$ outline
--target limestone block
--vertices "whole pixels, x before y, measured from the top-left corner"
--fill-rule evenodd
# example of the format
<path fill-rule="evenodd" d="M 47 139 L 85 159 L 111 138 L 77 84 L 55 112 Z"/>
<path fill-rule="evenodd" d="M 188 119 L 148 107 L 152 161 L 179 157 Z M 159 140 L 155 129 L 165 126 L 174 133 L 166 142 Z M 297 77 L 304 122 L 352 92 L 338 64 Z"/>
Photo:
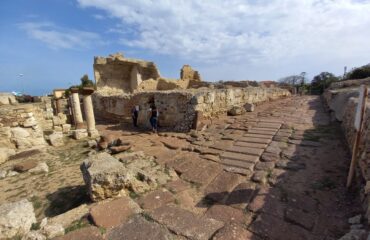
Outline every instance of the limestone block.
<path fill-rule="evenodd" d="M 71 124 L 64 124 L 63 123 L 62 128 L 63 133 L 68 133 L 71 129 Z"/>
<path fill-rule="evenodd" d="M 33 117 L 29 117 L 31 118 L 27 118 L 23 123 L 23 127 L 32 127 L 37 125 L 38 124 L 35 118 Z M 28 112 L 27 114 L 29 114 Z"/>
<path fill-rule="evenodd" d="M 124 189 L 128 183 L 128 179 L 135 176 L 128 176 L 130 173 L 125 169 L 123 164 L 113 157 L 107 153 L 103 152 L 96 155 L 93 155 L 88 158 L 81 164 L 80 168 L 82 172 L 84 181 L 87 186 L 90 197 L 93 201 L 97 201 L 116 196 L 122 195 L 126 195 Z"/>
<path fill-rule="evenodd" d="M 241 115 L 245 113 L 245 109 L 243 107 L 237 106 L 233 106 L 227 113 L 229 114 L 227 115 L 234 116 Z"/>
<path fill-rule="evenodd" d="M 22 138 L 26 138 L 30 136 L 29 130 L 28 132 L 26 129 L 19 127 L 14 127 L 16 128 L 11 128 L 11 133 L 13 138 L 17 139 Z"/>
<path fill-rule="evenodd" d="M 54 132 L 53 134 L 49 135 L 49 140 L 51 145 L 56 147 L 61 146 L 65 145 L 64 144 L 63 138 L 63 134 L 60 132 Z"/>
<path fill-rule="evenodd" d="M 51 239 L 60 236 L 64 235 L 65 231 L 65 230 L 61 224 L 47 224 L 47 225 L 43 227 L 42 232 L 48 239 Z"/>
<path fill-rule="evenodd" d="M 57 126 L 55 124 L 53 128 L 55 132 L 63 132 L 63 128 L 61 126 Z"/>
<path fill-rule="evenodd" d="M 9 157 L 15 154 L 15 150 L 14 149 L 6 148 L 2 148 L 1 146 L 0 151 L 0 164 L 1 164 L 7 161 Z"/>
<path fill-rule="evenodd" d="M 12 238 L 18 234 L 26 234 L 30 229 L 33 223 L 36 223 L 35 215 L 32 203 L 27 200 L 28 199 L 24 199 L 17 202 L 2 204 L 4 205 L 0 205 L 0 239 Z"/>
<path fill-rule="evenodd" d="M 81 139 L 86 138 L 88 137 L 88 133 L 86 129 L 76 129 L 78 130 L 74 130 L 73 133 L 73 137 L 77 140 Z"/>
<path fill-rule="evenodd" d="M 46 240 L 46 238 L 43 234 L 38 231 L 31 231 L 29 232 L 22 237 L 22 240 Z"/>

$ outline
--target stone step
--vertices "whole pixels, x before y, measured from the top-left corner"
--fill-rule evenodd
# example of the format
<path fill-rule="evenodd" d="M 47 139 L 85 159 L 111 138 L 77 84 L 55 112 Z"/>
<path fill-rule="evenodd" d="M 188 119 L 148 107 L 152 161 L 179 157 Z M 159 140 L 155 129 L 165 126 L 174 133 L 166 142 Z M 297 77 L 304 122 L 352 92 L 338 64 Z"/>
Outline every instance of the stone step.
<path fill-rule="evenodd" d="M 236 146 L 247 147 L 254 148 L 265 149 L 268 145 L 269 144 L 260 143 L 256 143 L 244 142 L 240 142 L 238 141 L 233 144 Z"/>
<path fill-rule="evenodd" d="M 262 131 L 266 132 L 273 133 L 275 134 L 277 131 L 277 130 L 269 128 L 258 127 L 254 127 L 249 130 L 249 131 L 251 130 Z"/>
<path fill-rule="evenodd" d="M 272 129 L 276 129 L 276 130 L 280 128 L 282 124 L 265 123 L 259 123 L 258 122 L 257 127 L 266 128 Z"/>
<path fill-rule="evenodd" d="M 260 138 L 268 139 L 272 139 L 273 135 L 274 134 L 268 135 L 254 134 L 247 132 L 249 133 L 247 133 L 244 135 L 242 136 L 245 137 Z"/>
<path fill-rule="evenodd" d="M 243 137 L 238 140 L 239 141 L 245 142 L 256 143 L 261 143 L 268 144 L 272 141 L 270 139 L 258 138 L 247 137 Z"/>
<path fill-rule="evenodd" d="M 222 160 L 222 164 L 228 166 L 238 168 L 249 169 L 247 170 L 253 171 L 254 166 L 255 164 L 251 162 L 247 162 L 238 160 L 225 158 L 225 159 Z"/>
<path fill-rule="evenodd" d="M 259 161 L 259 156 L 243 154 L 239 153 L 229 152 L 225 152 L 221 155 L 221 159 L 232 159 L 242 161 L 248 162 L 255 163 Z"/>
<path fill-rule="evenodd" d="M 228 147 L 227 151 L 232 152 L 247 154 L 260 156 L 263 153 L 264 149 L 254 148 L 238 146 L 233 146 L 229 148 Z"/>
<path fill-rule="evenodd" d="M 263 122 L 264 123 L 277 123 L 281 124 L 282 122 L 282 120 L 278 119 L 263 119 L 263 118 L 259 120 L 259 123 Z"/>
<path fill-rule="evenodd" d="M 265 131 L 256 129 L 250 129 L 247 133 L 255 134 L 268 135 L 272 135 L 276 134 L 276 131 L 274 130 Z"/>

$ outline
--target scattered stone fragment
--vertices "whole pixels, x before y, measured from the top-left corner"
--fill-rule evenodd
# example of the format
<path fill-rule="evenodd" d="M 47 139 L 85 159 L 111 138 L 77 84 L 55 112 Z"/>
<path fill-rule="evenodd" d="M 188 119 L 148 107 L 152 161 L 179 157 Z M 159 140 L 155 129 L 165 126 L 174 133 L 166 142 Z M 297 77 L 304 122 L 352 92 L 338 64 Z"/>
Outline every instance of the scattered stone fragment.
<path fill-rule="evenodd" d="M 41 173 L 47 173 L 49 172 L 49 168 L 48 165 L 44 162 L 40 162 L 42 163 L 38 163 L 36 167 L 30 169 L 29 172 L 32 173 L 38 174 Z"/>
<path fill-rule="evenodd" d="M 126 222 L 129 218 L 129 217 L 133 215 L 141 212 L 140 207 L 132 200 L 128 197 L 123 197 L 117 199 L 99 204 L 91 208 L 90 215 L 93 221 L 96 226 L 106 228 L 106 229 L 115 227 Z"/>
<path fill-rule="evenodd" d="M 287 160 L 280 160 L 276 162 L 276 167 L 279 168 L 290 170 L 297 171 L 305 168 L 305 165 L 301 163 L 294 162 Z"/>
<path fill-rule="evenodd" d="M 358 229 L 352 229 L 352 230 L 340 238 L 339 240 L 360 240 L 365 239 L 367 232 L 366 230 L 360 229 L 362 230 Z"/>
<path fill-rule="evenodd" d="M 63 137 L 63 133 L 59 132 L 55 132 L 50 135 L 49 136 L 49 140 L 51 145 L 56 147 L 63 146 L 64 144 Z"/>
<path fill-rule="evenodd" d="M 265 184 L 267 181 L 267 173 L 264 171 L 255 171 L 252 177 L 252 179 L 253 181 L 258 183 Z"/>
<path fill-rule="evenodd" d="M 246 103 L 244 106 L 245 110 L 248 112 L 253 112 L 255 108 L 255 105 L 251 103 Z"/>
<path fill-rule="evenodd" d="M 72 209 L 64 213 L 48 219 L 47 222 L 50 224 L 59 224 L 63 226 L 65 228 L 69 227 L 73 222 L 79 220 L 88 215 L 89 211 L 89 209 L 87 205 L 85 204 L 83 204 L 78 207 Z"/>
<path fill-rule="evenodd" d="M 39 231 L 31 231 L 27 233 L 22 237 L 22 240 L 46 240 L 46 236 L 45 236 Z"/>
<path fill-rule="evenodd" d="M 114 146 L 110 147 L 111 152 L 114 154 L 126 151 L 130 149 L 131 149 L 132 146 L 130 145 L 128 146 Z"/>
<path fill-rule="evenodd" d="M 223 226 L 223 223 L 213 219 L 205 218 L 200 218 L 190 212 L 177 207 L 171 206 L 165 206 L 156 209 L 149 214 L 153 219 L 159 223 L 165 225 L 169 229 L 177 234 L 182 235 L 191 239 L 203 240 L 207 240 L 219 229 Z"/>
<path fill-rule="evenodd" d="M 25 234 L 29 232 L 31 227 L 33 223 L 36 223 L 36 220 L 34 210 L 32 203 L 27 200 L 28 199 L 24 199 L 16 202 L 7 203 L 0 205 L 0 239 L 5 239 L 14 237 L 18 234 Z"/>
<path fill-rule="evenodd" d="M 47 224 L 47 225 L 43 227 L 42 232 L 45 236 L 49 239 L 64 235 L 65 231 L 65 230 L 61 224 Z"/>
<path fill-rule="evenodd" d="M 262 154 L 261 157 L 261 161 L 268 162 L 275 162 L 279 160 L 280 158 L 278 154 L 269 152 L 266 152 Z"/>
<path fill-rule="evenodd" d="M 86 129 L 75 129 L 77 130 L 73 130 L 73 137 L 77 140 L 81 139 L 86 138 L 88 137 L 88 133 Z"/>
<path fill-rule="evenodd" d="M 268 171 L 274 169 L 275 165 L 275 163 L 273 162 L 258 162 L 255 166 L 255 170 L 257 170 Z"/>
<path fill-rule="evenodd" d="M 13 149 L 0 147 L 0 164 L 1 164 L 7 161 L 11 156 L 15 155 L 15 150 Z"/>
<path fill-rule="evenodd" d="M 20 172 L 24 172 L 36 167 L 38 164 L 37 160 L 31 159 L 29 159 L 27 160 L 14 165 L 13 168 L 14 171 Z"/>
<path fill-rule="evenodd" d="M 227 114 L 231 116 L 234 116 L 241 115 L 246 112 L 245 108 L 244 108 L 240 106 L 234 106 L 229 110 L 228 110 Z"/>

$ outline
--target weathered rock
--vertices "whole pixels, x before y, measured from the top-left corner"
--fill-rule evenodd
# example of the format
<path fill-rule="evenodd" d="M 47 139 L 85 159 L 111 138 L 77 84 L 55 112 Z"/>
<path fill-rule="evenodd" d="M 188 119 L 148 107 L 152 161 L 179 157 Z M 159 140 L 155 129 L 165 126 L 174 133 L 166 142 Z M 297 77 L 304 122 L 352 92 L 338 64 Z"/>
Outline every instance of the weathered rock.
<path fill-rule="evenodd" d="M 213 182 L 209 184 L 205 190 L 206 196 L 206 198 L 210 199 L 216 202 L 222 202 L 229 193 L 233 190 L 235 186 L 239 184 L 242 178 L 240 175 L 226 172 L 223 172 L 215 178 Z"/>
<path fill-rule="evenodd" d="M 32 127 L 38 124 L 35 118 L 34 117 L 30 117 L 26 119 L 23 123 L 23 127 Z"/>
<path fill-rule="evenodd" d="M 232 116 L 243 115 L 241 114 L 245 113 L 245 109 L 242 107 L 238 106 L 234 106 L 229 110 L 227 111 L 228 115 Z"/>
<path fill-rule="evenodd" d="M 88 137 L 88 133 L 86 129 L 77 129 L 73 131 L 73 137 L 77 140 L 81 139 L 86 138 Z"/>
<path fill-rule="evenodd" d="M 18 172 L 24 172 L 36 167 L 38 164 L 37 160 L 33 159 L 29 159 L 27 160 L 14 165 L 13 167 L 13 171 L 14 170 Z"/>
<path fill-rule="evenodd" d="M 128 183 L 128 178 L 129 178 L 127 169 L 124 168 L 123 164 L 113 157 L 107 153 L 99 153 L 91 156 L 87 159 L 81 164 L 80 168 L 82 172 L 85 183 L 87 185 L 89 194 L 92 200 L 95 201 L 102 200 L 107 198 L 122 195 L 126 195 L 124 190 Z"/>
<path fill-rule="evenodd" d="M 22 240 L 46 240 L 46 236 L 45 236 L 39 231 L 31 231 L 27 233 L 22 237 Z"/>
<path fill-rule="evenodd" d="M 8 171 L 7 176 L 7 177 L 11 177 L 19 174 L 18 172 L 14 171 L 10 170 L 12 171 Z"/>
<path fill-rule="evenodd" d="M 7 171 L 5 170 L 0 170 L 0 179 L 2 179 L 6 177 L 7 175 Z"/>
<path fill-rule="evenodd" d="M 246 103 L 244 106 L 245 110 L 248 112 L 253 112 L 255 108 L 255 105 L 251 103 Z"/>
<path fill-rule="evenodd" d="M 97 144 L 96 140 L 88 140 L 87 142 L 87 146 L 91 148 L 93 148 L 97 146 Z"/>
<path fill-rule="evenodd" d="M 185 236 L 191 239 L 203 240 L 207 240 L 219 229 L 223 226 L 223 223 L 213 219 L 205 218 L 200 218 L 196 216 L 192 213 L 183 209 L 171 206 L 165 206 L 156 209 L 149 214 L 154 220 L 164 225 L 169 229 L 177 234 Z"/>
<path fill-rule="evenodd" d="M 252 177 L 252 180 L 258 183 L 265 184 L 267 181 L 267 172 L 263 171 L 255 171 Z"/>
<path fill-rule="evenodd" d="M 29 172 L 32 173 L 38 174 L 39 173 L 47 173 L 49 172 L 49 168 L 47 164 L 44 162 L 40 162 L 42 163 L 38 163 L 36 167 L 30 169 Z"/>
<path fill-rule="evenodd" d="M 19 234 L 26 234 L 30 229 L 33 223 L 36 223 L 36 220 L 32 203 L 25 199 L 16 202 L 3 204 L 4 205 L 0 205 L 0 239 L 11 238 Z"/>
<path fill-rule="evenodd" d="M 361 223 L 362 215 L 360 214 L 358 215 L 357 215 L 353 217 L 348 219 L 348 223 L 351 224 L 359 224 Z"/>
<path fill-rule="evenodd" d="M 131 149 L 132 146 L 128 145 L 130 146 L 114 146 L 110 147 L 111 152 L 114 154 L 126 151 L 130 149 Z"/>
<path fill-rule="evenodd" d="M 90 226 L 92 227 L 87 227 L 70 232 L 63 236 L 58 237 L 53 240 L 104 240 L 103 236 L 101 234 L 100 230 L 96 227 Z"/>
<path fill-rule="evenodd" d="M 49 239 L 64 235 L 65 231 L 65 230 L 61 224 L 47 224 L 47 225 L 43 227 L 42 232 L 45 236 Z"/>
<path fill-rule="evenodd" d="M 49 135 L 49 140 L 51 145 L 56 147 L 61 146 L 65 145 L 64 144 L 63 138 L 63 134 L 60 132 L 54 132 L 53 134 Z"/>
<path fill-rule="evenodd" d="M 19 127 L 14 127 L 16 128 L 11 128 L 12 137 L 16 139 L 22 138 L 26 138 L 30 136 L 30 134 L 26 129 Z"/>
<path fill-rule="evenodd" d="M 92 219 L 96 226 L 106 228 L 106 229 L 115 227 L 126 222 L 129 218 L 129 217 L 133 215 L 141 212 L 140 207 L 133 201 L 128 197 L 124 197 L 99 204 L 91 208 L 90 215 Z"/>
<path fill-rule="evenodd" d="M 54 225 L 57 224 L 61 225 L 65 228 L 69 227 L 73 222 L 81 219 L 89 213 L 89 209 L 87 205 L 85 204 L 83 204 L 76 208 L 74 208 L 64 213 L 51 218 L 49 218 L 47 222 Z"/>
<path fill-rule="evenodd" d="M 0 148 L 0 164 L 1 164 L 5 162 L 9 159 L 10 156 L 15 155 L 15 151 L 14 149 L 6 148 Z"/>
<path fill-rule="evenodd" d="M 246 217 L 242 210 L 233 208 L 233 207 L 222 205 L 213 205 L 213 206 L 209 208 L 205 215 L 205 217 L 210 218 L 212 218 L 225 223 L 233 222 L 237 222 L 243 224 L 246 222 Z"/>
<path fill-rule="evenodd" d="M 340 238 L 339 240 L 363 240 L 366 236 L 367 233 L 366 230 L 360 229 L 352 229 L 352 230 Z"/>
<path fill-rule="evenodd" d="M 62 127 L 62 132 L 65 133 L 69 133 L 69 132 L 71 129 L 71 124 L 63 124 Z"/>

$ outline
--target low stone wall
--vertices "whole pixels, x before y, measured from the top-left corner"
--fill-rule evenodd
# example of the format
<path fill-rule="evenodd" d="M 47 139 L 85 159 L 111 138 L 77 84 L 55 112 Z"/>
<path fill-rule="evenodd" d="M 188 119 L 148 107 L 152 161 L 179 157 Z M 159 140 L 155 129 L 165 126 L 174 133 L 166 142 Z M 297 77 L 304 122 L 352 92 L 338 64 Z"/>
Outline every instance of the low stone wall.
<path fill-rule="evenodd" d="M 357 93 L 354 93 L 354 89 L 351 88 L 346 90 L 344 89 L 339 92 L 335 92 L 334 97 L 332 91 L 328 90 L 324 95 L 327 103 L 329 107 L 336 115 L 340 117 L 342 128 L 350 151 L 352 151 L 354 142 L 356 135 L 356 131 L 354 127 L 354 122 L 358 101 L 358 88 L 356 89 Z M 370 134 L 368 134 L 370 130 L 370 101 L 368 101 L 366 105 L 363 128 L 361 134 L 361 140 L 359 144 L 359 163 L 356 171 L 356 175 L 362 187 L 360 193 L 366 218 L 370 221 L 370 149 Z M 357 97 L 350 97 L 355 96 Z"/>
<path fill-rule="evenodd" d="M 140 109 L 138 123 L 142 126 L 149 127 L 149 122 L 150 112 L 148 111 L 152 103 L 156 105 L 159 111 L 159 126 L 176 131 L 189 131 L 195 124 L 199 111 L 203 117 L 212 117 L 220 114 L 224 114 L 234 106 L 243 106 L 247 103 L 259 103 L 284 97 L 291 96 L 287 90 L 276 88 L 269 88 L 249 87 L 247 88 L 213 89 L 202 89 L 162 91 L 154 91 L 142 92 L 134 94 L 126 94 L 110 96 L 104 95 L 98 91 L 93 94 L 94 110 L 97 119 L 110 120 L 124 122 L 131 122 L 131 110 L 133 106 L 138 105 Z"/>

